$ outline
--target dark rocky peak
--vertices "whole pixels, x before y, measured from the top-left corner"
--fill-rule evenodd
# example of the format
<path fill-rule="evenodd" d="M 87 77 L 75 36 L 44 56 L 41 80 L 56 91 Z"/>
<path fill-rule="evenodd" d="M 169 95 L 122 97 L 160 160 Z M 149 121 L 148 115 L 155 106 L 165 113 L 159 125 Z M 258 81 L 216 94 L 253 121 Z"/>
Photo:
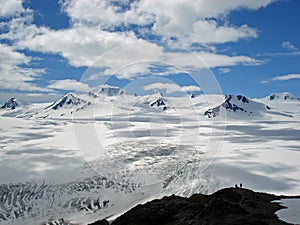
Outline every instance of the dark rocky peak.
<path fill-rule="evenodd" d="M 162 107 L 164 111 L 165 110 L 167 109 L 166 99 L 164 98 L 162 93 L 158 92 L 156 93 L 155 93 L 149 103 L 150 106 L 153 107 Z"/>
<path fill-rule="evenodd" d="M 52 109 L 56 110 L 60 108 L 63 108 L 67 106 L 75 106 L 89 103 L 90 105 L 91 103 L 78 97 L 73 93 L 68 93 L 64 95 L 64 96 L 57 100 L 51 105 L 45 108 L 48 109 Z"/>
<path fill-rule="evenodd" d="M 5 109 L 12 110 L 16 109 L 19 105 L 20 107 L 20 102 L 19 104 L 16 98 L 11 98 L 10 100 L 9 98 L 9 102 L 8 100 L 2 107 L 1 105 L 1 109 Z"/>

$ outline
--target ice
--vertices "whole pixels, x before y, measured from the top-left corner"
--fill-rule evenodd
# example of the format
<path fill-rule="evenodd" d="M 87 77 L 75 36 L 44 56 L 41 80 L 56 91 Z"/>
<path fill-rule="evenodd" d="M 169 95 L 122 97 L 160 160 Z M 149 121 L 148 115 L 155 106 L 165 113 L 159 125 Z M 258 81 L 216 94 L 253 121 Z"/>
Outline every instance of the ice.
<path fill-rule="evenodd" d="M 259 110 L 259 116 L 253 118 L 239 112 L 237 116 L 226 113 L 220 117 L 208 118 L 203 113 L 208 109 L 224 103 L 224 95 L 198 95 L 193 98 L 189 96 L 179 97 L 163 97 L 166 109 L 150 104 L 156 99 L 163 96 L 136 96 L 114 90 L 110 92 L 97 92 L 93 94 L 76 94 L 77 104 L 72 105 L 73 101 L 67 106 L 62 105 L 56 109 L 49 107 L 51 103 L 22 106 L 14 111 L 1 112 L 0 172 L 0 223 L 19 224 L 35 224 L 63 218 L 67 221 L 84 223 L 103 218 L 113 218 L 137 204 L 154 198 L 172 194 L 187 196 L 197 193 L 211 193 L 221 188 L 231 186 L 242 182 L 244 187 L 260 191 L 286 195 L 299 195 L 300 185 L 300 170 L 299 166 L 300 152 L 300 104 L 296 101 L 268 101 L 268 99 L 252 99 L 246 110 Z M 94 206 L 99 198 L 110 201 L 108 207 L 102 208 Z M 32 212 L 28 213 L 29 205 L 34 206 Z M 22 204 L 26 207 L 27 213 L 22 211 Z M 270 106 L 270 110 L 265 110 L 264 105 Z M 25 195 L 26 189 L 33 195 Z"/>

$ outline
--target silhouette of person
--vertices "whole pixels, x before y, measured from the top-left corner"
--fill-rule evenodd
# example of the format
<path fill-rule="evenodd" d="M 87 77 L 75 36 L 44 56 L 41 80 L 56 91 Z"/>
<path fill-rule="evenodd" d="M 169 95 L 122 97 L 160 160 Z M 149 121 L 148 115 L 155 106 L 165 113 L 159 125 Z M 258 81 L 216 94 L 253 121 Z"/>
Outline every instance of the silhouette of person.
<path fill-rule="evenodd" d="M 240 183 L 240 188 L 242 188 L 242 183 Z"/>

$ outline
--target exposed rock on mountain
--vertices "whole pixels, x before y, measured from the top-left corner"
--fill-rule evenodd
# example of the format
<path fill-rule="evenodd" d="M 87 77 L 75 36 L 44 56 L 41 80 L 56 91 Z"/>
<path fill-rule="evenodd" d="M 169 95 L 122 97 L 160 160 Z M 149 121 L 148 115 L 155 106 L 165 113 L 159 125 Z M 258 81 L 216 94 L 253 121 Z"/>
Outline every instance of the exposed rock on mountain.
<path fill-rule="evenodd" d="M 106 85 L 102 87 L 101 86 L 99 93 L 100 94 L 105 94 L 109 96 L 114 96 L 121 95 L 125 93 L 125 90 L 118 88 L 120 87 L 115 87 Z"/>
<path fill-rule="evenodd" d="M 76 106 L 79 108 L 81 108 L 87 105 L 90 105 L 91 103 L 85 100 L 78 97 L 73 93 L 67 93 L 62 97 L 54 102 L 54 103 L 47 107 L 46 108 L 46 109 L 50 109 L 57 110 L 61 108 L 70 108 Z"/>
<path fill-rule="evenodd" d="M 273 93 L 266 97 L 269 101 L 300 101 L 300 99 L 292 94 L 288 92 L 285 92 L 281 93 Z"/>
<path fill-rule="evenodd" d="M 225 97 L 225 101 L 220 105 L 205 111 L 204 115 L 210 117 L 208 118 L 216 117 L 221 115 L 225 116 L 226 113 L 229 117 L 234 117 L 255 116 L 261 116 L 265 111 L 271 109 L 268 106 L 258 102 L 256 102 L 246 98 L 245 96 L 240 95 L 234 96 L 236 95 L 226 95 Z"/>
<path fill-rule="evenodd" d="M 18 103 L 16 98 L 12 98 L 2 106 L 1 105 L 1 109 L 13 110 L 17 108 L 20 104 L 21 103 Z"/>
<path fill-rule="evenodd" d="M 167 106 L 166 102 L 167 102 L 165 98 L 163 98 L 163 95 L 159 92 L 158 92 L 154 95 L 153 96 L 151 100 L 150 99 L 149 105 L 152 107 L 159 107 L 163 109 L 164 110 L 168 109 L 167 108 Z"/>

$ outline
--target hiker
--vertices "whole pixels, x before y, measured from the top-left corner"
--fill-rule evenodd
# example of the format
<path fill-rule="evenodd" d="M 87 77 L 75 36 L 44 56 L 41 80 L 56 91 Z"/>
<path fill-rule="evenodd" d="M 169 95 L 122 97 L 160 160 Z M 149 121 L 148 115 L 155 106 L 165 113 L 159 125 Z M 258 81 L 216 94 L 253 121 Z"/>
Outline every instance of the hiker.
<path fill-rule="evenodd" d="M 240 188 L 242 188 L 242 183 L 240 183 Z"/>

